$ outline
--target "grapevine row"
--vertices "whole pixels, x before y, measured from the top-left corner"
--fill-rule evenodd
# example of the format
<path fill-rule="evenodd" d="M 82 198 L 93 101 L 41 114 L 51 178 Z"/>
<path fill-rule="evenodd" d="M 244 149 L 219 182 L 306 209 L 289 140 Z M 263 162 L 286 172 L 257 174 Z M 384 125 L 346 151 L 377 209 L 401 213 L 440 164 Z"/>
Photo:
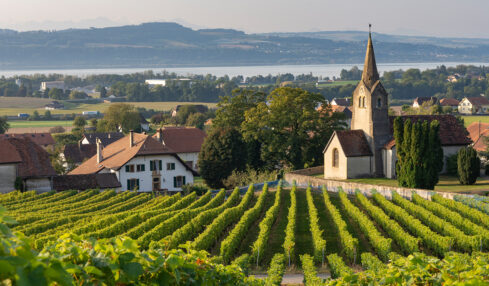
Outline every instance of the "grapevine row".
<path fill-rule="evenodd" d="M 302 266 L 304 277 L 304 281 L 306 286 L 311 285 L 321 285 L 323 281 L 317 276 L 317 272 L 314 263 L 314 258 L 307 254 L 303 254 L 305 255 L 300 255 L 300 258 Z"/>
<path fill-rule="evenodd" d="M 310 229 L 312 237 L 313 244 L 314 250 L 314 258 L 317 262 L 321 261 L 324 265 L 324 254 L 326 246 L 326 241 L 322 237 L 322 230 L 320 229 L 319 222 L 318 212 L 314 204 L 310 185 L 306 190 L 306 198 L 308 206 L 308 210 L 310 223 Z"/>
<path fill-rule="evenodd" d="M 290 194 L 290 199 L 291 203 L 289 208 L 287 217 L 288 221 L 285 232 L 285 237 L 283 245 L 285 255 L 288 259 L 289 267 L 291 264 L 291 257 L 293 257 L 295 252 L 295 238 L 296 216 L 297 212 L 296 193 L 296 185 L 294 184 L 291 189 Z"/>
<path fill-rule="evenodd" d="M 470 207 L 460 202 L 453 200 L 444 198 L 437 194 L 431 197 L 433 201 L 445 206 L 454 211 L 458 212 L 463 216 L 468 218 L 475 223 L 484 225 L 484 226 L 489 228 L 489 215 L 486 214 L 476 209 Z"/>
<path fill-rule="evenodd" d="M 330 269 L 331 275 L 332 278 L 336 278 L 341 277 L 352 274 L 353 272 L 344 262 L 342 258 L 335 253 L 327 256 L 328 264 Z"/>
<path fill-rule="evenodd" d="M 278 253 L 273 256 L 269 268 L 267 272 L 268 276 L 266 280 L 266 285 L 274 285 L 280 286 L 282 281 L 285 270 L 285 257 L 283 253 Z"/>

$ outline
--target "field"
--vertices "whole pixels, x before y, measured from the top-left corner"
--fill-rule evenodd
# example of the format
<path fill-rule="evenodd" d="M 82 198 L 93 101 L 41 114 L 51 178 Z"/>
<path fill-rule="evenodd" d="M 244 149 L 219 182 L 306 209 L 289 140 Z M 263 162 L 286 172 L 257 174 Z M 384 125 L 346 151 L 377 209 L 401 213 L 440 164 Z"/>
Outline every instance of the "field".
<path fill-rule="evenodd" d="M 10 128 L 18 128 L 39 127 L 51 127 L 58 126 L 69 127 L 73 126 L 73 121 L 71 120 L 66 120 L 46 121 L 32 121 L 21 120 L 17 121 L 9 121 Z"/>
<path fill-rule="evenodd" d="M 343 81 L 336 81 L 329 83 L 323 83 L 318 85 L 319 88 L 329 87 L 336 86 L 348 85 L 349 84 L 354 85 L 358 84 L 358 81 L 352 80 L 347 80 Z"/>
<path fill-rule="evenodd" d="M 474 122 L 478 122 L 480 121 L 482 123 L 489 123 L 489 116 L 462 116 L 462 117 L 464 120 L 465 127 L 469 126 L 469 125 Z"/>
<path fill-rule="evenodd" d="M 41 115 L 45 112 L 44 105 L 53 101 L 49 99 L 31 98 L 7 97 L 0 97 L 0 116 L 10 115 L 11 116 L 15 116 L 19 113 L 25 113 L 32 114 L 36 109 Z M 51 114 L 71 114 L 73 113 L 80 114 L 84 111 L 98 111 L 102 113 L 110 106 L 110 103 L 84 104 L 78 104 L 62 101 L 65 105 L 66 109 L 56 110 L 51 110 Z M 184 104 L 203 104 L 212 108 L 217 105 L 214 103 L 184 102 L 124 102 L 138 107 L 143 107 L 148 109 L 152 109 L 160 111 L 169 111 L 177 105 Z"/>
<path fill-rule="evenodd" d="M 48 193 L 37 195 L 33 192 L 0 195 L 0 202 L 17 221 L 13 229 L 24 233 L 33 240 L 35 248 L 42 249 L 66 233 L 74 233 L 83 239 L 94 238 L 98 239 L 125 236 L 134 239 L 141 249 L 165 248 L 173 249 L 188 241 L 191 248 L 207 251 L 222 263 L 227 264 L 245 259 L 249 261 L 251 273 L 262 273 L 267 270 L 273 274 L 276 267 L 290 273 L 329 272 L 334 278 L 369 268 L 369 265 L 386 262 L 395 255 L 404 256 L 416 252 L 442 257 L 449 251 L 468 253 L 477 250 L 489 251 L 489 205 L 484 198 L 451 200 L 436 196 L 430 201 L 414 195 L 411 201 L 395 194 L 391 201 L 378 194 L 368 198 L 359 193 L 352 195 L 291 187 L 255 192 L 251 187 L 242 197 L 237 189 L 232 192 L 221 191 L 213 196 L 209 192 L 200 197 L 193 193 L 186 196 L 155 196 L 149 193 L 98 191 Z"/>

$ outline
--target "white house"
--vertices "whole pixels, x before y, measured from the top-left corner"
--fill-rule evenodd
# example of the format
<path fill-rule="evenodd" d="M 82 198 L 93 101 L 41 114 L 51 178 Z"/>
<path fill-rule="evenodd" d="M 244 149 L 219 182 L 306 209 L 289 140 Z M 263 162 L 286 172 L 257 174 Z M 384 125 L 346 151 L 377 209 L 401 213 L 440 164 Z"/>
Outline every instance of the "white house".
<path fill-rule="evenodd" d="M 481 97 L 470 97 L 468 98 L 466 97 L 461 100 L 458 106 L 458 112 L 461 114 L 488 114 L 489 112 L 489 100 L 485 97 L 479 96 Z"/>
<path fill-rule="evenodd" d="M 189 166 L 195 170 L 198 170 L 198 159 L 202 144 L 206 136 L 205 132 L 197 128 L 177 127 L 167 127 L 162 129 L 160 128 L 153 137 L 155 139 L 164 145 L 175 151 L 180 158 Z"/>
<path fill-rule="evenodd" d="M 68 174 L 70 175 L 104 173 L 114 173 L 120 183 L 123 190 L 128 190 L 137 189 L 140 191 L 147 192 L 159 190 L 180 191 L 183 184 L 193 183 L 193 177 L 197 174 L 193 169 L 186 165 L 174 151 L 160 143 L 148 135 L 130 132 L 130 134 L 107 146 L 103 147 L 100 140 L 97 140 L 97 153 Z"/>
<path fill-rule="evenodd" d="M 145 84 L 148 84 L 150 86 L 166 86 L 166 80 L 164 79 L 147 79 L 146 81 L 145 79 Z"/>

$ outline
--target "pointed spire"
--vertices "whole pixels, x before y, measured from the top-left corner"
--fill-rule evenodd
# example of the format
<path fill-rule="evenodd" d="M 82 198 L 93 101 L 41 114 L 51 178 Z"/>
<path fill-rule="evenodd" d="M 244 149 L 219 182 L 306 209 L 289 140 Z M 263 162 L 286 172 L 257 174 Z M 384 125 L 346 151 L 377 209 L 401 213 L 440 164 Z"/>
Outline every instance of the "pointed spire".
<path fill-rule="evenodd" d="M 372 88 L 376 81 L 380 79 L 379 72 L 378 74 L 375 58 L 374 50 L 371 37 L 371 24 L 369 24 L 369 37 L 368 41 L 366 54 L 362 77 L 363 82 L 367 85 L 368 88 Z"/>

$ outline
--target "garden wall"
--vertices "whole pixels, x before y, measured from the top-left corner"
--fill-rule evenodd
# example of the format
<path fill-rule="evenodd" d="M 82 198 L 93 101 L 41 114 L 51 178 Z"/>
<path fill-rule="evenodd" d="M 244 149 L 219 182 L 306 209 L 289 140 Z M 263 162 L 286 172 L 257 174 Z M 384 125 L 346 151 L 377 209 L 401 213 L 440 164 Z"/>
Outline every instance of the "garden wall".
<path fill-rule="evenodd" d="M 440 192 L 435 192 L 430 190 L 393 187 L 360 183 L 337 180 L 327 179 L 317 177 L 313 177 L 303 174 L 318 174 L 318 172 L 312 173 L 306 169 L 287 173 L 284 176 L 284 180 L 289 184 L 293 184 L 294 180 L 298 187 L 306 187 L 309 185 L 314 188 L 320 188 L 324 185 L 328 191 L 334 192 L 338 192 L 340 188 L 348 194 L 354 194 L 356 190 L 360 190 L 365 196 L 371 196 L 373 189 L 387 198 L 391 199 L 391 192 L 395 191 L 402 196 L 406 198 L 411 198 L 411 194 L 413 191 L 425 199 L 431 200 L 431 196 L 433 193 L 437 193 L 446 198 L 453 199 L 455 195 L 461 195 L 456 193 Z"/>

